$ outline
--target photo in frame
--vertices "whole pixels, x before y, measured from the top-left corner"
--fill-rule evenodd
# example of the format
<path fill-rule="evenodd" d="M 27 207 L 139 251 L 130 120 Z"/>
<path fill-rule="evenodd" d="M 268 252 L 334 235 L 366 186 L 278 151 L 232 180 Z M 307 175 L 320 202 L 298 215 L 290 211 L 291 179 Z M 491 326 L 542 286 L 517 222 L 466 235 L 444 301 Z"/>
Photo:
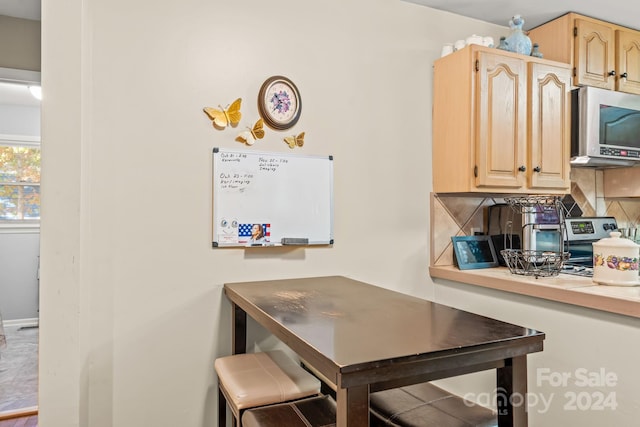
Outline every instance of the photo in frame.
<path fill-rule="evenodd" d="M 497 255 L 491 238 L 487 235 L 481 235 L 479 236 L 456 236 L 452 237 L 453 248 L 457 265 L 460 270 L 490 268 L 499 266 Z"/>

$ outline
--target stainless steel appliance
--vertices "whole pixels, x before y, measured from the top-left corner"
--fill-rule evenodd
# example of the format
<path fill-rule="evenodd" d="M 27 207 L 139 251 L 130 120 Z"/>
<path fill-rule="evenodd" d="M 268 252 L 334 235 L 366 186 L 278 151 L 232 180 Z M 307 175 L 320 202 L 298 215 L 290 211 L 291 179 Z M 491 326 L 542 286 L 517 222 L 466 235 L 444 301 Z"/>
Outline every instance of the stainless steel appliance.
<path fill-rule="evenodd" d="M 565 248 L 570 254 L 570 258 L 564 265 L 562 273 L 591 277 L 593 273 L 593 248 L 592 244 L 603 238 L 608 237 L 611 231 L 617 231 L 617 223 L 615 217 L 574 217 L 565 219 Z"/>
<path fill-rule="evenodd" d="M 593 87 L 584 86 L 572 91 L 572 135 L 571 162 L 572 166 L 591 166 L 595 167 L 616 166 L 630 166 L 640 164 L 640 99 L 640 95 L 625 93 Z"/>
<path fill-rule="evenodd" d="M 507 266 L 512 274 L 528 275 L 538 277 L 548 277 L 558 275 L 561 269 L 563 262 L 567 260 L 569 254 L 564 251 L 563 233 L 564 223 L 562 219 L 564 213 L 560 196 L 546 195 L 522 196 L 508 197 L 504 199 L 522 219 L 521 233 L 523 240 L 523 249 L 503 249 L 501 253 Z"/>
<path fill-rule="evenodd" d="M 522 227 L 523 249 L 544 252 L 562 252 L 564 238 L 562 230 L 561 212 L 557 205 L 542 205 L 534 205 L 529 209 L 523 210 Z"/>

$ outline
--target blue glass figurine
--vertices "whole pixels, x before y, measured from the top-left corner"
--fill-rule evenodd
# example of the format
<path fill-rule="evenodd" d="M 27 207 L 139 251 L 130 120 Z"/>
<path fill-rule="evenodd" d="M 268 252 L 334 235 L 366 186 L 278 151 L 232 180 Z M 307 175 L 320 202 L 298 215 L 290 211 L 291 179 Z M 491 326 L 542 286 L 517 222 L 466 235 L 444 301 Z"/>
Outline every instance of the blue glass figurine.
<path fill-rule="evenodd" d="M 508 51 L 509 49 L 506 42 L 506 37 L 502 36 L 501 38 L 500 36 L 499 46 L 498 44 L 497 49 L 505 50 Z"/>
<path fill-rule="evenodd" d="M 539 51 L 539 46 L 537 43 L 533 43 L 533 47 L 532 49 L 531 56 L 541 58 L 543 58 L 543 54 Z"/>
<path fill-rule="evenodd" d="M 512 19 L 509 21 L 509 25 L 512 31 L 510 35 L 505 39 L 509 50 L 510 51 L 526 55 L 531 55 L 532 45 L 530 38 L 523 32 L 522 27 L 524 23 L 524 19 L 519 15 L 514 15 Z"/>

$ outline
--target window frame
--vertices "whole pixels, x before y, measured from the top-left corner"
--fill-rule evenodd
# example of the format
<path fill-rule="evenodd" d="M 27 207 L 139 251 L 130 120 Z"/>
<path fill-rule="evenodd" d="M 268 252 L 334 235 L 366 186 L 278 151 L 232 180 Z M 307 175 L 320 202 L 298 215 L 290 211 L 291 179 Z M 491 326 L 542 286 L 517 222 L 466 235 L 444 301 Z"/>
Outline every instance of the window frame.
<path fill-rule="evenodd" d="M 37 148 L 42 150 L 41 143 L 41 138 L 38 136 L 16 135 L 8 135 L 0 134 L 0 146 L 13 146 Z M 9 222 L 5 221 L 0 221 L 0 233 L 5 232 L 15 233 L 18 232 L 39 232 L 41 219 L 36 220 L 18 220 Z M 41 187 L 41 181 L 36 186 Z"/>

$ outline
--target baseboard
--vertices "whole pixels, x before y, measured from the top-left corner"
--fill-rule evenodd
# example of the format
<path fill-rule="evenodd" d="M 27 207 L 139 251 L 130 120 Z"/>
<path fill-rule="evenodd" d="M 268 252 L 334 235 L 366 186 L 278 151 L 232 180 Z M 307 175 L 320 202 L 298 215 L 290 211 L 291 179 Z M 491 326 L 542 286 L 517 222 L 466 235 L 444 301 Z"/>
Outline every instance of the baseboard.
<path fill-rule="evenodd" d="M 38 414 L 38 406 L 30 407 L 15 410 L 0 412 L 0 420 L 4 420 L 29 416 Z"/>
<path fill-rule="evenodd" d="M 25 319 L 21 319 L 3 320 L 2 324 L 3 322 L 4 327 L 37 327 L 39 324 L 39 319 L 37 318 L 27 318 Z"/>

